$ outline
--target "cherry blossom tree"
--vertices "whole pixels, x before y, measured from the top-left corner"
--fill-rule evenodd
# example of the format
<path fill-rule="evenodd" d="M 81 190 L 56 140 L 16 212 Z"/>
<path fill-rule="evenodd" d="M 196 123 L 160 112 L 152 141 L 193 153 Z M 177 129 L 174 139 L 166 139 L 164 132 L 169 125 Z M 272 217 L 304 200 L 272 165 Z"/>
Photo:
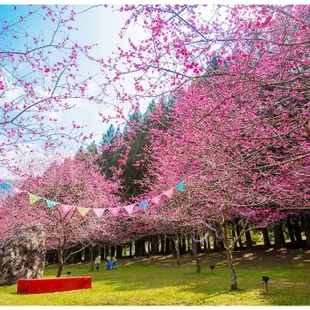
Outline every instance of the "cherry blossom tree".
<path fill-rule="evenodd" d="M 76 16 L 88 10 L 76 12 L 69 6 L 56 5 L 52 7 L 44 5 L 33 5 L 28 6 L 12 6 L 12 21 L 0 20 L 0 36 L 1 40 L 0 65 L 0 164 L 15 173 L 25 174 L 18 164 L 21 146 L 31 151 L 35 151 L 34 146 L 39 145 L 45 149 L 52 149 L 59 148 L 67 140 L 83 142 L 92 136 L 83 134 L 81 125 L 73 121 L 71 126 L 67 128 L 59 126 L 57 113 L 71 109 L 75 106 L 77 100 L 82 101 L 86 104 L 90 101 L 101 103 L 103 94 L 101 88 L 98 93 L 90 92 L 88 87 L 90 82 L 95 79 L 96 72 L 85 73 L 82 67 L 96 60 L 90 53 L 94 45 L 88 46 L 73 39 L 72 34 L 78 30 L 75 24 Z"/>
<path fill-rule="evenodd" d="M 46 170 L 42 176 L 27 179 L 23 185 L 23 190 L 34 194 L 45 199 L 56 202 L 61 204 L 49 207 L 45 200 L 39 200 L 33 204 L 29 204 L 28 194 L 23 193 L 10 197 L 5 200 L 1 209 L 1 223 L 2 237 L 6 237 L 13 227 L 18 227 L 32 223 L 40 223 L 44 228 L 46 235 L 46 242 L 48 249 L 58 249 L 58 268 L 57 277 L 61 276 L 64 265 L 65 257 L 64 251 L 77 244 L 82 245 L 82 249 L 97 240 L 99 236 L 104 234 L 111 239 L 114 231 L 110 229 L 111 225 L 118 227 L 109 215 L 103 214 L 99 219 L 93 209 L 99 210 L 97 212 L 102 213 L 107 208 L 118 206 L 119 200 L 119 192 L 120 187 L 117 181 L 106 180 L 100 173 L 99 168 L 94 164 L 93 159 L 84 157 L 80 155 L 73 159 L 67 158 L 61 163 L 54 163 Z M 81 213 L 88 210 L 81 209 L 81 211 L 75 207 L 90 208 L 86 215 Z"/>
<path fill-rule="evenodd" d="M 190 182 L 195 189 L 196 202 L 189 202 L 190 208 L 196 208 L 198 214 L 218 231 L 223 239 L 232 276 L 231 288 L 237 289 L 237 279 L 232 254 L 233 243 L 228 239 L 228 222 L 235 217 L 261 225 L 269 225 L 304 207 L 309 199 L 308 183 L 309 169 L 309 146 L 308 61 L 309 45 L 308 6 L 215 6 L 205 10 L 201 6 L 158 5 L 124 6 L 121 10 L 132 11 L 132 17 L 127 21 L 124 31 L 132 24 L 143 27 L 148 34 L 140 43 L 130 41 L 131 51 L 119 50 L 115 57 L 108 60 L 105 65 L 115 71 L 114 84 L 121 83 L 132 74 L 136 92 L 132 95 L 120 88 L 118 94 L 122 101 L 130 103 L 134 110 L 140 97 L 155 97 L 167 94 L 175 99 L 175 107 L 171 113 L 173 123 L 166 130 L 152 129 L 152 142 L 149 152 L 149 180 L 144 183 L 150 194 L 159 194 L 162 190 L 194 175 Z M 154 121 L 159 121 L 155 114 Z"/>
<path fill-rule="evenodd" d="M 134 109 L 140 96 L 163 96 L 166 91 L 174 97 L 176 91 L 194 83 L 203 83 L 209 98 L 216 102 L 212 109 L 204 112 L 200 121 L 213 114 L 216 109 L 223 109 L 223 102 L 252 105 L 254 115 L 258 109 L 266 109 L 265 113 L 273 113 L 276 122 L 280 119 L 287 129 L 279 136 L 266 131 L 261 138 L 273 141 L 293 133 L 303 140 L 304 151 L 283 160 L 283 165 L 292 160 L 298 160 L 309 156 L 309 113 L 307 95 L 309 88 L 307 76 L 308 72 L 307 56 L 308 50 L 308 6 L 233 6 L 140 5 L 138 6 L 123 6 L 120 11 L 132 11 L 132 16 L 126 23 L 124 31 L 132 25 L 141 26 L 147 34 L 145 39 L 139 41 L 139 44 L 130 40 L 131 48 L 129 52 L 121 49 L 103 65 L 115 71 L 114 84 L 121 83 L 132 75 L 136 92 L 130 95 L 119 88 L 118 95 L 122 101 L 131 103 Z M 261 121 L 262 115 L 255 115 L 252 126 Z"/>
<path fill-rule="evenodd" d="M 287 146 L 283 149 L 283 140 L 274 142 L 271 145 L 270 140 L 245 138 L 254 118 L 258 116 L 262 118 L 251 135 L 259 135 L 263 127 L 270 131 L 274 130 L 272 123 L 268 129 L 267 125 L 273 117 L 260 116 L 258 111 L 253 110 L 253 105 L 248 109 L 240 110 L 239 106 L 231 103 L 222 104 L 223 109 L 214 112 L 212 116 L 197 123 L 206 110 L 211 110 L 216 103 L 207 97 L 204 85 L 190 87 L 176 95 L 176 104 L 171 116 L 174 121 L 168 131 L 153 130 L 152 143 L 149 152 L 149 179 L 144 181 L 150 197 L 158 195 L 182 180 L 187 180 L 191 190 L 186 194 L 190 197 L 182 204 L 182 198 L 174 203 L 167 201 L 166 206 L 170 212 L 165 213 L 160 206 L 154 213 L 148 211 L 145 215 L 156 228 L 156 215 L 164 218 L 168 224 L 169 228 L 173 229 L 175 220 L 174 215 L 178 214 L 177 223 L 183 226 L 185 221 L 191 227 L 193 235 L 199 222 L 202 222 L 221 237 L 227 252 L 228 261 L 232 274 L 232 288 L 237 289 L 237 282 L 232 255 L 232 250 L 236 240 L 229 240 L 228 223 L 235 217 L 242 218 L 246 228 L 248 223 L 258 224 L 262 226 L 270 225 L 291 214 L 287 208 L 293 205 L 302 207 L 307 199 L 307 179 L 300 179 L 298 188 L 290 188 L 296 181 L 293 171 L 286 166 L 274 165 L 274 158 L 285 156 L 292 151 L 299 152 L 304 148 L 297 142 L 297 138 L 291 135 L 286 137 Z M 306 160 L 294 161 L 294 168 L 301 170 L 308 164 Z M 199 102 L 199 98 L 207 98 L 193 106 L 192 102 Z M 189 129 L 186 124 L 196 124 Z M 148 226 L 143 225 L 144 229 L 148 230 Z"/>

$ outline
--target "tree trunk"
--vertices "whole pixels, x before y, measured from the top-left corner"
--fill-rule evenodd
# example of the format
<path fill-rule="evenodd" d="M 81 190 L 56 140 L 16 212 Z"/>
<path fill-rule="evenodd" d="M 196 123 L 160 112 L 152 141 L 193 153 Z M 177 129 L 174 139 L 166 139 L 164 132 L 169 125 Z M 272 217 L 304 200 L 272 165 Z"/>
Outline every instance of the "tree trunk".
<path fill-rule="evenodd" d="M 94 248 L 92 245 L 90 249 L 90 253 L 91 267 L 91 271 L 94 271 L 94 251 L 93 253 Z"/>
<path fill-rule="evenodd" d="M 177 235 L 175 239 L 175 246 L 177 261 L 177 265 L 180 266 L 180 253 L 179 240 L 179 236 Z"/>
<path fill-rule="evenodd" d="M 91 251 L 88 247 L 87 249 L 86 247 L 87 257 L 86 261 L 90 261 L 91 259 Z"/>
<path fill-rule="evenodd" d="M 102 246 L 100 252 L 102 260 L 103 259 L 105 258 L 105 251 L 104 246 Z"/>
<path fill-rule="evenodd" d="M 210 237 L 208 235 L 207 237 L 207 241 L 208 249 L 211 249 L 210 241 Z"/>
<path fill-rule="evenodd" d="M 274 227 L 274 236 L 275 242 L 274 249 L 279 249 L 286 246 L 283 231 L 282 226 L 283 225 L 279 224 Z"/>
<path fill-rule="evenodd" d="M 225 250 L 225 249 L 224 245 L 223 240 L 218 240 L 218 239 L 214 233 L 213 237 L 214 241 L 214 251 L 219 252 Z"/>
<path fill-rule="evenodd" d="M 116 248 L 115 246 L 111 246 L 111 257 L 114 257 L 115 256 L 115 252 Z"/>
<path fill-rule="evenodd" d="M 129 247 L 129 256 L 132 257 L 132 242 L 130 242 Z"/>
<path fill-rule="evenodd" d="M 240 225 L 238 224 L 236 224 L 236 230 L 239 246 L 239 248 L 243 248 L 243 244 L 241 236 L 240 227 Z"/>
<path fill-rule="evenodd" d="M 151 252 L 152 254 L 156 254 L 156 236 L 152 236 L 151 239 L 151 245 L 152 247 Z"/>
<path fill-rule="evenodd" d="M 193 254 L 196 261 L 196 269 L 197 273 L 200 273 L 201 271 L 200 261 L 197 249 L 198 249 L 197 244 L 196 242 L 193 242 Z"/>
<path fill-rule="evenodd" d="M 171 254 L 171 246 L 170 239 L 166 237 L 166 250 L 165 254 Z"/>
<path fill-rule="evenodd" d="M 79 252 L 75 254 L 75 262 L 81 262 L 82 260 L 82 253 L 83 255 L 82 251 L 79 251 Z M 78 248 L 75 249 L 78 250 Z"/>
<path fill-rule="evenodd" d="M 189 252 L 193 252 L 192 245 L 192 239 L 190 235 L 188 235 L 187 238 L 187 242 L 188 250 Z"/>
<path fill-rule="evenodd" d="M 247 230 L 245 231 L 246 241 L 246 245 L 247 249 L 251 249 L 253 246 L 253 244 L 250 232 L 248 229 L 249 228 L 248 226 L 244 228 Z"/>
<path fill-rule="evenodd" d="M 301 233 L 301 229 L 299 224 L 299 220 L 294 220 L 294 231 L 296 239 L 296 243 L 299 248 L 302 248 L 303 245 Z"/>
<path fill-rule="evenodd" d="M 236 243 L 237 237 L 235 228 L 235 224 L 234 221 L 231 225 L 232 232 L 232 236 L 234 241 L 234 250 L 238 249 L 237 248 L 237 241 Z"/>
<path fill-rule="evenodd" d="M 228 224 L 226 220 L 223 224 L 222 231 L 222 235 L 224 244 L 226 251 L 227 257 L 227 261 L 230 269 L 231 275 L 231 288 L 232 290 L 236 290 L 238 289 L 236 272 L 235 270 L 235 266 L 233 260 L 232 250 L 229 243 L 228 226 Z"/>
<path fill-rule="evenodd" d="M 185 238 L 180 236 L 179 246 L 180 250 L 180 253 L 181 255 L 185 253 L 186 249 L 186 247 Z"/>
<path fill-rule="evenodd" d="M 229 264 L 231 275 L 231 289 L 233 290 L 237 290 L 238 288 L 237 282 L 237 278 L 235 268 L 235 266 L 233 262 L 233 258 L 232 251 L 230 247 L 229 246 L 226 250 L 227 256 L 228 266 Z"/>
<path fill-rule="evenodd" d="M 310 248 L 310 229 L 309 220 L 307 214 L 304 214 L 302 217 L 302 222 L 306 237 L 306 244 L 307 248 Z"/>
<path fill-rule="evenodd" d="M 84 261 L 90 261 L 90 252 L 88 248 L 85 248 L 84 255 Z"/>
<path fill-rule="evenodd" d="M 122 258 L 122 246 L 121 245 L 117 245 L 116 248 L 116 258 Z"/>
<path fill-rule="evenodd" d="M 160 241 L 161 247 L 160 254 L 165 254 L 165 236 L 164 235 L 160 237 Z"/>
<path fill-rule="evenodd" d="M 201 242 L 198 242 L 197 245 L 197 253 L 202 253 Z M 199 240 L 200 240 L 200 236 L 197 232 L 196 239 Z"/>
<path fill-rule="evenodd" d="M 145 240 L 143 237 L 142 239 L 136 240 L 135 245 L 135 256 L 144 256 L 145 254 Z"/>
<path fill-rule="evenodd" d="M 287 226 L 290 239 L 291 243 L 293 244 L 297 243 L 296 242 L 294 234 L 293 227 L 290 220 L 289 219 L 286 223 L 286 227 Z"/>
<path fill-rule="evenodd" d="M 175 239 L 170 239 L 170 241 L 171 253 L 176 253 L 176 246 L 174 240 Z"/>
<path fill-rule="evenodd" d="M 135 243 L 135 256 L 139 256 L 140 252 L 140 240 L 136 240 Z"/>
<path fill-rule="evenodd" d="M 207 242 L 205 238 L 204 240 L 204 252 L 206 252 L 207 248 Z"/>
<path fill-rule="evenodd" d="M 152 250 L 151 245 L 151 238 L 149 238 L 147 242 L 147 246 L 148 252 L 147 250 L 148 254 L 149 255 L 150 255 Z"/>
<path fill-rule="evenodd" d="M 63 247 L 59 247 L 58 250 L 58 268 L 56 278 L 61 277 L 63 270 L 64 266 L 63 255 Z"/>
<path fill-rule="evenodd" d="M 156 247 L 155 244 L 155 236 L 151 236 L 150 238 L 151 248 L 150 254 L 154 254 L 155 248 Z"/>
<path fill-rule="evenodd" d="M 215 234 L 212 236 L 213 240 L 213 247 L 215 252 L 219 251 L 217 244 L 217 239 Z"/>
<path fill-rule="evenodd" d="M 97 245 L 95 245 L 94 250 L 94 254 L 93 252 L 94 257 L 98 256 L 100 254 L 99 251 L 99 246 Z"/>
<path fill-rule="evenodd" d="M 155 248 L 154 247 L 154 252 L 157 256 L 159 253 L 159 236 L 155 236 L 155 240 L 154 244 Z"/>
<path fill-rule="evenodd" d="M 104 258 L 106 259 L 109 255 L 109 245 L 107 244 L 106 243 L 104 247 L 105 251 L 104 249 L 105 254 Z"/>
<path fill-rule="evenodd" d="M 269 249 L 271 246 L 270 240 L 269 238 L 268 229 L 266 228 L 262 228 L 263 237 L 264 241 L 264 247 L 265 249 Z"/>
<path fill-rule="evenodd" d="M 178 240 L 179 238 L 178 243 L 180 255 L 182 254 L 182 239 L 180 234 L 179 236 Z"/>

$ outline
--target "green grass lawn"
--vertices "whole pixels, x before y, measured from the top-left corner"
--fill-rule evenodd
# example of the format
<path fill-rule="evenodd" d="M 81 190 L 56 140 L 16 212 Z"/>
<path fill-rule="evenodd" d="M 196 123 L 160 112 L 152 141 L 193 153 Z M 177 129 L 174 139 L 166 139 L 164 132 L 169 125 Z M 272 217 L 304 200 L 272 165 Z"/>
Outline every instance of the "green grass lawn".
<path fill-rule="evenodd" d="M 206 305 L 310 305 L 310 252 L 295 251 L 275 252 L 265 252 L 261 250 L 252 252 L 235 253 L 238 280 L 240 291 L 230 291 L 230 274 L 225 261 L 225 255 L 213 253 L 200 255 L 202 262 L 202 272 L 199 274 L 195 272 L 195 262 L 189 254 L 182 257 L 181 266 L 176 266 L 173 256 L 129 259 L 119 260 L 119 269 L 112 271 L 107 271 L 103 268 L 98 272 L 91 272 L 89 263 L 72 266 L 66 266 L 64 274 L 68 271 L 72 272 L 72 276 L 89 275 L 93 277 L 93 289 L 56 293 L 31 295 L 16 295 L 17 285 L 0 287 L 0 305 L 62 305 L 66 306 L 73 305 Z M 262 275 L 270 276 L 269 295 L 262 294 L 263 289 Z M 45 270 L 45 277 L 54 277 L 57 269 L 52 265 Z M 217 263 L 214 272 L 210 273 L 209 264 Z"/>

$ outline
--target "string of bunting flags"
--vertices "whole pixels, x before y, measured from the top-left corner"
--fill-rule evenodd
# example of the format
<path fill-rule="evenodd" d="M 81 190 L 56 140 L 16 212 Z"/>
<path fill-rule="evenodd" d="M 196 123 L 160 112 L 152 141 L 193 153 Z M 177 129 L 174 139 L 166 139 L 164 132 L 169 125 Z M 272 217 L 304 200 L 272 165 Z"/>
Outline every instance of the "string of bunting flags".
<path fill-rule="evenodd" d="M 196 243 L 202 243 L 207 240 L 208 234 L 207 234 L 201 239 L 195 239 L 193 236 L 193 241 Z"/>
<path fill-rule="evenodd" d="M 91 209 L 99 219 L 102 216 L 104 212 L 108 211 L 114 216 L 118 216 L 119 212 L 123 209 L 125 209 L 129 215 L 133 213 L 135 206 L 140 206 L 143 211 L 146 211 L 149 205 L 149 203 L 153 203 L 158 206 L 160 205 L 161 197 L 165 196 L 171 199 L 173 195 L 174 190 L 176 189 L 180 192 L 184 192 L 184 187 L 185 181 L 180 182 L 176 186 L 149 200 L 148 199 L 144 200 L 139 203 L 135 203 L 130 205 L 120 207 L 108 208 L 89 208 L 70 205 L 67 205 L 47 199 L 41 197 L 29 192 L 21 190 L 17 188 L 12 184 L 0 180 L 0 195 L 7 195 L 14 194 L 27 193 L 29 197 L 29 201 L 30 205 L 34 205 L 37 201 L 44 200 L 46 204 L 50 209 L 58 205 L 62 206 L 62 211 L 66 214 L 72 209 L 78 209 L 79 213 L 84 217 Z"/>

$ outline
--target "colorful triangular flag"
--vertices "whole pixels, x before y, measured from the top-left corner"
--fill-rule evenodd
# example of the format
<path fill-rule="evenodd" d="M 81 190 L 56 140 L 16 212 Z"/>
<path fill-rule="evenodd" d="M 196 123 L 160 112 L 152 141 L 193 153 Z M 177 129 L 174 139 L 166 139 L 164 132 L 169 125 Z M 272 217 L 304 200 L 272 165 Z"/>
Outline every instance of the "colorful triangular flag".
<path fill-rule="evenodd" d="M 28 193 L 29 195 L 29 199 L 30 205 L 34 204 L 36 202 L 41 199 L 40 197 L 30 193 Z"/>
<path fill-rule="evenodd" d="M 68 205 L 62 205 L 62 210 L 65 216 L 70 210 L 71 210 L 72 206 Z"/>
<path fill-rule="evenodd" d="M 46 200 L 46 202 L 47 206 L 51 208 L 52 207 L 53 207 L 58 204 L 60 204 L 54 201 L 48 200 Z"/>
<path fill-rule="evenodd" d="M 172 188 L 169 190 L 164 192 L 162 195 L 164 195 L 171 199 L 173 194 L 174 188 Z"/>
<path fill-rule="evenodd" d="M 109 208 L 109 210 L 113 216 L 117 216 L 120 210 L 120 208 L 118 207 L 114 208 Z"/>
<path fill-rule="evenodd" d="M 160 203 L 161 195 L 154 197 L 151 201 L 158 206 Z"/>
<path fill-rule="evenodd" d="M 78 207 L 78 209 L 81 215 L 84 216 L 88 213 L 89 209 L 90 208 Z"/>
<path fill-rule="evenodd" d="M 140 205 L 143 210 L 146 210 L 148 205 L 148 200 L 143 200 L 145 201 L 140 202 Z"/>
<path fill-rule="evenodd" d="M 18 188 L 13 185 L 12 186 L 14 190 L 14 193 L 18 194 L 22 193 L 25 193 L 25 191 Z"/>
<path fill-rule="evenodd" d="M 95 214 L 96 214 L 99 219 L 102 215 L 107 209 L 105 208 L 94 208 L 93 210 Z"/>
<path fill-rule="evenodd" d="M 178 190 L 183 192 L 184 190 L 184 181 L 180 182 L 180 183 L 176 185 L 176 187 Z"/>
<path fill-rule="evenodd" d="M 129 213 L 127 214 L 131 214 L 132 213 L 135 206 L 135 204 L 131 204 L 133 205 L 124 206 L 125 210 Z"/>
<path fill-rule="evenodd" d="M 13 191 L 13 189 L 12 185 L 8 183 L 2 182 L 0 185 L 0 194 L 7 194 Z"/>

